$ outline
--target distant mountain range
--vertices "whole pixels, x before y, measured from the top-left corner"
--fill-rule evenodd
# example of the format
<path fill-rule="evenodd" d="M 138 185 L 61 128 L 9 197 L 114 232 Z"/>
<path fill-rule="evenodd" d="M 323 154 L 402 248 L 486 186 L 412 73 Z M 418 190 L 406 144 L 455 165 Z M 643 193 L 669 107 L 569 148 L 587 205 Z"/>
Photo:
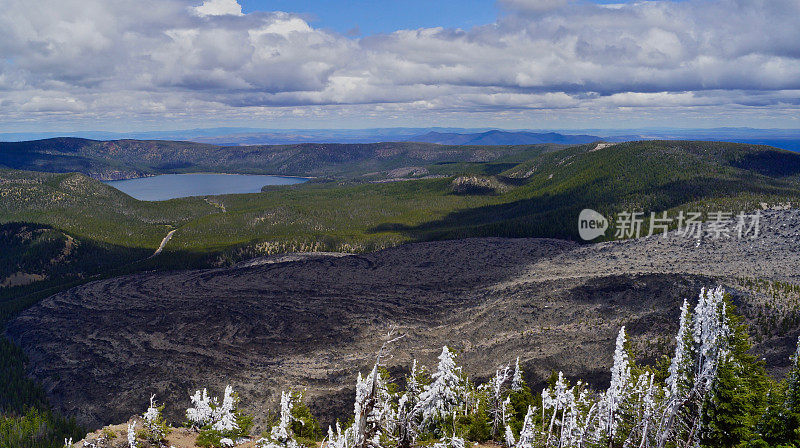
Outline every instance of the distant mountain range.
<path fill-rule="evenodd" d="M 420 142 L 455 145 L 508 145 L 550 143 L 561 144 L 579 144 L 602 140 L 612 142 L 647 140 L 687 140 L 720 141 L 767 145 L 800 152 L 800 129 L 765 129 L 724 127 L 707 129 L 649 128 L 622 129 L 538 130 L 529 129 L 517 130 L 501 130 L 489 128 L 448 128 L 444 127 L 412 128 L 407 127 L 360 129 L 271 129 L 232 127 L 218 127 L 168 131 L 127 132 L 86 131 L 70 132 L 0 133 L 0 142 L 26 141 L 59 137 L 75 137 L 97 140 L 120 140 L 125 139 L 187 141 L 225 146 L 270 145 L 284 145 L 306 143 L 367 143 L 390 142 Z"/>
<path fill-rule="evenodd" d="M 552 132 L 545 133 L 515 132 L 495 130 L 478 133 L 453 133 L 429 132 L 425 134 L 412 137 L 408 140 L 412 141 L 452 145 L 517 145 L 550 143 L 557 144 L 584 144 L 604 140 L 602 137 L 587 135 L 568 135 Z"/>

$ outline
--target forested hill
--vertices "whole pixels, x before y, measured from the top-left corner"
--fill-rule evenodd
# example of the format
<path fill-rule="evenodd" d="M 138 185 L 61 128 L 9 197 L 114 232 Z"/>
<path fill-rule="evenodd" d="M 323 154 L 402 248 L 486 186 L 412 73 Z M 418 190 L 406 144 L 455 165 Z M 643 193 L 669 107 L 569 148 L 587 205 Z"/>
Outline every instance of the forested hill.
<path fill-rule="evenodd" d="M 102 141 L 74 138 L 54 138 L 24 142 L 0 142 L 0 167 L 23 170 L 53 172 L 79 172 L 101 180 L 128 178 L 156 174 L 211 171 L 233 173 L 349 177 L 407 167 L 438 163 L 503 161 L 517 163 L 547 151 L 563 148 L 559 145 L 488 146 L 469 146 L 441 145 L 429 143 L 397 142 L 362 144 L 313 144 L 242 146 L 221 146 L 190 142 L 154 140 L 124 140 Z"/>
<path fill-rule="evenodd" d="M 126 247 L 154 249 L 169 230 L 180 228 L 165 251 L 179 247 L 197 253 L 261 243 L 267 234 L 274 244 L 289 249 L 325 241 L 326 250 L 393 245 L 403 241 L 482 236 L 577 238 L 575 224 L 578 211 L 588 207 L 607 215 L 633 209 L 656 212 L 701 204 L 704 209 L 712 203 L 737 210 L 752 208 L 765 201 L 795 202 L 800 195 L 800 154 L 769 147 L 715 142 L 646 141 L 615 144 L 589 144 L 557 150 L 546 146 L 487 149 L 493 156 L 508 151 L 518 151 L 489 162 L 436 163 L 442 152 L 433 153 L 426 161 L 423 152 L 417 154 L 420 170 L 443 177 L 402 182 L 321 182 L 266 190 L 261 194 L 220 196 L 210 200 L 200 197 L 158 202 L 140 202 L 83 175 L 0 170 L 0 223 L 15 221 L 47 225 L 78 237 Z M 55 160 L 70 160 L 65 154 L 104 154 L 92 160 L 113 161 L 118 153 L 122 164 L 134 161 L 133 150 L 111 151 L 115 142 L 67 141 L 70 145 L 46 149 L 42 140 L 36 154 L 59 153 Z M 381 153 L 376 159 L 342 162 L 335 166 L 364 171 L 374 169 L 373 164 L 400 163 L 414 153 L 409 150 L 393 158 L 373 145 L 339 145 L 340 149 Z M 269 172 L 269 165 L 295 169 L 328 161 L 336 154 L 340 161 L 357 158 L 328 149 L 327 156 L 301 147 L 290 162 L 248 166 Z M 188 158 L 200 158 L 189 149 L 221 147 L 170 142 L 152 142 L 160 155 L 171 143 Z M 142 142 L 123 141 L 138 150 L 142 165 L 155 165 Z M 527 159 L 519 164 L 509 161 L 519 156 Z"/>

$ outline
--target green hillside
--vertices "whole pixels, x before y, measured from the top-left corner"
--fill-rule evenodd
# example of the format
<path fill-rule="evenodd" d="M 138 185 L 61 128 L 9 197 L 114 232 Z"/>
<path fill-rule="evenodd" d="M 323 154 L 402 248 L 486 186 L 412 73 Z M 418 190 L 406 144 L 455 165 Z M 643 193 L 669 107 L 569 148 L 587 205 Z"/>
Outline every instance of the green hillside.
<path fill-rule="evenodd" d="M 394 169 L 442 163 L 475 163 L 498 161 L 518 163 L 544 152 L 563 148 L 563 145 L 483 146 L 450 146 L 427 143 L 397 142 L 365 144 L 315 144 L 236 146 L 229 147 L 189 142 L 130 140 L 99 141 L 75 138 L 55 138 L 25 142 L 0 142 L 0 167 L 47 172 L 78 172 L 100 179 L 114 179 L 136 177 L 155 174 L 211 171 L 215 172 L 309 176 L 359 177 L 364 175 L 379 177 Z"/>
<path fill-rule="evenodd" d="M 219 211 L 216 207 L 198 198 L 177 199 L 163 202 L 153 202 L 139 201 L 111 187 L 84 175 L 75 173 L 57 174 L 10 170 L 0 170 L 0 194 L 3 199 L 0 203 L 0 222 L 16 221 L 43 224 L 69 232 L 72 236 L 90 239 L 111 244 L 120 244 L 127 247 L 155 249 L 169 228 L 202 215 Z"/>
<path fill-rule="evenodd" d="M 266 188 L 262 194 L 218 196 L 212 199 L 196 197 L 159 202 L 141 202 L 80 174 L 49 174 L 0 170 L 4 201 L 0 205 L 0 220 L 38 223 L 66 231 L 74 236 L 127 247 L 155 249 L 167 231 L 179 228 L 167 249 L 197 252 L 214 251 L 259 241 L 291 240 L 309 242 L 327 238 L 328 243 L 365 245 L 369 240 L 380 246 L 408 240 L 481 235 L 526 236 L 556 236 L 575 239 L 574 221 L 581 208 L 592 208 L 608 214 L 623 210 L 661 211 L 700 201 L 729 201 L 778 200 L 797 196 L 800 184 L 800 155 L 768 147 L 714 142 L 626 142 L 598 149 L 594 144 L 538 153 L 522 163 L 513 165 L 501 159 L 490 162 L 429 163 L 426 169 L 449 177 L 398 182 L 371 183 L 350 181 L 302 184 L 290 187 Z M 495 194 L 454 194 L 452 183 L 454 174 L 470 174 L 502 186 Z"/>
<path fill-rule="evenodd" d="M 577 239 L 577 215 L 583 208 L 591 208 L 609 216 L 621 211 L 658 212 L 682 208 L 700 211 L 728 210 L 736 212 L 755 209 L 762 202 L 796 202 L 800 189 L 800 154 L 769 147 L 715 142 L 646 141 L 616 144 L 599 149 L 595 144 L 577 146 L 560 151 L 543 154 L 501 173 L 498 179 L 517 186 L 501 196 L 500 200 L 493 204 L 453 212 L 443 219 L 435 220 L 413 227 L 402 227 L 405 233 L 421 239 L 478 236 L 548 236 Z"/>
<path fill-rule="evenodd" d="M 80 241 L 111 248 L 116 252 L 135 251 L 137 256 L 121 257 L 130 261 L 153 252 L 169 231 L 177 230 L 157 260 L 150 263 L 174 268 L 235 262 L 255 255 L 315 250 L 362 252 L 410 241 L 476 236 L 549 237 L 577 239 L 577 216 L 582 208 L 592 208 L 608 216 L 624 210 L 654 212 L 684 208 L 701 209 L 752 210 L 763 202 L 792 202 L 800 198 L 800 154 L 768 147 L 726 143 L 657 141 L 618 144 L 599 148 L 595 143 L 553 151 L 541 151 L 517 165 L 500 158 L 489 162 L 432 163 L 424 168 L 448 177 L 390 182 L 343 181 L 306 183 L 288 187 L 269 187 L 259 194 L 185 198 L 158 202 L 139 201 L 81 174 L 49 174 L 8 170 L 0 171 L 0 223 L 20 222 L 48 226 Z M 8 267 L 4 276 L 18 271 L 38 274 Z"/>

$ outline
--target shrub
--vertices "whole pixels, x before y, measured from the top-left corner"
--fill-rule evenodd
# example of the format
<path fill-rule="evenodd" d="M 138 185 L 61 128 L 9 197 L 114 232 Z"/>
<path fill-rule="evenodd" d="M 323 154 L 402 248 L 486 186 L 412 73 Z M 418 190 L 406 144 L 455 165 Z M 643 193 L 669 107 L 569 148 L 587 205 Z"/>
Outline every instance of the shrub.
<path fill-rule="evenodd" d="M 155 401 L 155 394 L 150 397 L 150 405 L 146 412 L 142 415 L 143 423 L 143 429 L 136 433 L 138 437 L 154 445 L 159 445 L 164 441 L 170 430 L 162 414 L 165 405 L 158 406 Z"/>
<path fill-rule="evenodd" d="M 322 432 L 319 424 L 306 404 L 302 400 L 302 392 L 294 392 L 292 398 L 294 405 L 291 412 L 293 419 L 291 425 L 291 429 L 295 435 L 295 439 L 300 445 L 312 447 L 316 447 L 316 442 L 322 438 Z"/>
<path fill-rule="evenodd" d="M 462 427 L 464 431 L 466 439 L 475 442 L 484 442 L 491 439 L 491 425 L 490 420 L 484 409 L 482 408 L 476 412 L 460 416 L 458 420 L 458 426 Z"/>

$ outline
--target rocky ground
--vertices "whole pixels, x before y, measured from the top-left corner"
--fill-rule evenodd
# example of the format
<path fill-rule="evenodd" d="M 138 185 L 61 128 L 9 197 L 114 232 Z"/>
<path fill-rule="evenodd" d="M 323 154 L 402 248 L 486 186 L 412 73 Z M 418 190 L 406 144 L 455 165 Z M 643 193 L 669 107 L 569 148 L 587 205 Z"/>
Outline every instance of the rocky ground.
<path fill-rule="evenodd" d="M 130 448 L 127 438 L 128 424 L 134 423 L 136 429 L 141 429 L 141 421 L 133 419 L 123 424 L 109 425 L 91 433 L 87 434 L 85 438 L 79 441 L 75 441 L 69 448 L 84 448 L 88 447 L 105 448 Z M 181 427 L 171 428 L 161 447 L 178 448 L 197 448 L 196 443 L 198 432 L 192 429 Z M 248 440 L 241 440 L 236 444 L 236 448 L 257 448 L 256 441 L 259 437 L 253 437 Z M 139 448 L 155 448 L 148 443 L 139 439 L 137 441 Z"/>
<path fill-rule="evenodd" d="M 520 356 L 528 380 L 538 388 L 554 369 L 601 385 L 607 380 L 615 334 L 625 324 L 641 358 L 650 362 L 670 350 L 681 300 L 696 297 L 701 287 L 722 284 L 734 293 L 734 301 L 751 323 L 789 322 L 757 329 L 755 350 L 777 374 L 786 366 L 800 328 L 791 317 L 798 315 L 798 300 L 743 286 L 742 277 L 800 283 L 800 210 L 765 211 L 763 213 L 760 238 L 750 241 L 696 241 L 673 235 L 590 245 L 543 239 L 476 239 L 412 244 L 365 255 L 322 254 L 253 261 L 233 268 L 141 274 L 93 282 L 46 299 L 11 322 L 8 333 L 31 358 L 31 374 L 43 383 L 55 406 L 93 428 L 123 421 L 147 408 L 150 393 L 166 404 L 169 420 L 180 424 L 191 391 L 207 386 L 218 395 L 230 383 L 240 394 L 244 408 L 255 414 L 259 431 L 282 388 L 305 388 L 310 405 L 324 425 L 352 411 L 352 389 L 357 371 L 366 371 L 385 333 L 393 327 L 409 336 L 397 343 L 387 367 L 399 378 L 414 357 L 431 367 L 443 343 L 456 349 L 468 374 L 485 379 L 499 365 Z M 764 312 L 775 316 L 764 321 Z"/>

